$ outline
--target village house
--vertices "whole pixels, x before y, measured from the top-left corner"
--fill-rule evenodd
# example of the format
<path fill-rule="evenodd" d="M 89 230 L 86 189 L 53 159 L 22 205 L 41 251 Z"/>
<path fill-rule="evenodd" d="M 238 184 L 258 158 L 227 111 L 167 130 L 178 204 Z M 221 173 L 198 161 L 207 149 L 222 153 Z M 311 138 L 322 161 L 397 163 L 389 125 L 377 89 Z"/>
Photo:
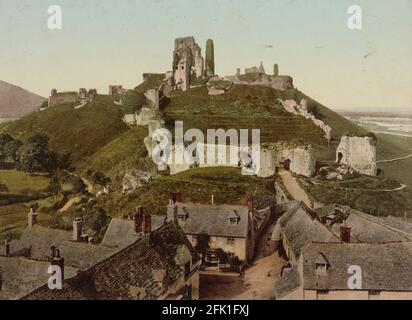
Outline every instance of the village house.
<path fill-rule="evenodd" d="M 143 236 L 129 246 L 116 253 L 74 277 L 64 282 L 62 290 L 52 291 L 45 285 L 24 297 L 25 300 L 36 300 L 40 299 L 63 300 L 67 299 L 76 300 L 165 300 L 199 299 L 199 257 L 194 250 L 183 233 L 172 223 L 166 224 L 154 231 L 150 231 L 150 215 L 144 214 L 142 222 Z"/>
<path fill-rule="evenodd" d="M 220 249 L 237 257 L 242 261 L 248 262 L 253 258 L 255 250 L 255 246 L 262 232 L 273 219 L 271 208 L 267 208 L 262 210 L 256 210 L 253 206 L 253 198 L 249 197 L 247 206 L 235 205 L 210 205 L 181 202 L 181 193 L 173 193 L 167 208 L 167 215 L 168 221 L 172 221 L 179 225 L 188 238 L 192 245 L 196 246 L 199 235 L 204 234 L 209 235 L 210 249 L 215 250 Z"/>
<path fill-rule="evenodd" d="M 167 224 L 164 217 L 152 216 L 139 207 L 131 216 L 123 219 L 112 219 L 102 243 L 98 245 L 92 244 L 93 240 L 84 232 L 82 219 L 74 219 L 72 232 L 48 228 L 38 225 L 37 220 L 37 213 L 31 210 L 28 215 L 28 226 L 19 239 L 0 246 L 0 299 L 9 299 L 85 299 L 197 299 L 199 293 L 198 257 L 180 229 L 172 224 Z M 63 290 L 51 291 L 46 284 L 50 275 L 47 268 L 52 264 L 60 265 L 65 280 Z M 114 278 L 108 275 L 117 274 Z"/>
<path fill-rule="evenodd" d="M 283 276 L 275 285 L 273 297 L 280 300 L 389 300 L 393 299 L 400 300 L 412 300 L 412 242 L 371 244 L 367 243 L 336 243 L 314 242 L 304 249 L 297 265 L 291 268 L 283 270 Z M 352 273 L 348 271 L 351 266 L 357 266 L 360 273 L 359 283 L 355 290 L 347 284 Z"/>

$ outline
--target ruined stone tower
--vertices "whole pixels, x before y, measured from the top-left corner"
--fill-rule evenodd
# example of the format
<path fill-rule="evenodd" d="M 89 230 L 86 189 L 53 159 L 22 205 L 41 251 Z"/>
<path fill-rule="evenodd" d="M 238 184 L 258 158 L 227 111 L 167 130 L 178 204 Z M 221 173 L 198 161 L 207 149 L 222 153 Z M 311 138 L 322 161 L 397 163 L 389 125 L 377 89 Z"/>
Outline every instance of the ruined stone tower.
<path fill-rule="evenodd" d="M 173 61 L 173 74 L 175 85 L 175 89 L 186 91 L 190 88 L 191 80 L 192 76 L 200 77 L 204 75 L 204 59 L 201 54 L 201 49 L 196 43 L 194 37 L 185 37 L 181 38 L 175 39 L 175 49 L 173 53 L 174 56 Z"/>

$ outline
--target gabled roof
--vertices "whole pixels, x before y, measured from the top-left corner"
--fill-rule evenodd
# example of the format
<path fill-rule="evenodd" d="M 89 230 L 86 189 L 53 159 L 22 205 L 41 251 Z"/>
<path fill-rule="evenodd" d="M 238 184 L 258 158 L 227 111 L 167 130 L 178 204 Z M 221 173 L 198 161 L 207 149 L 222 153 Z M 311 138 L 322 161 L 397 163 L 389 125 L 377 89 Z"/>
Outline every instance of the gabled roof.
<path fill-rule="evenodd" d="M 112 247 L 123 248 L 128 246 L 135 242 L 139 237 L 135 234 L 134 221 L 132 220 L 117 218 L 113 218 L 110 223 L 102 240 L 101 244 L 105 246 Z M 156 230 L 164 224 L 166 217 L 167 216 L 151 215 L 151 223 L 152 231 Z"/>
<path fill-rule="evenodd" d="M 292 208 L 285 213 L 283 215 L 278 221 L 282 231 L 286 236 L 290 246 L 296 258 L 298 258 L 302 249 L 313 241 L 330 242 L 340 242 L 339 238 L 332 233 L 327 227 L 322 224 L 303 202 L 298 203 Z"/>
<path fill-rule="evenodd" d="M 184 275 L 184 266 L 178 264 L 178 257 L 182 248 L 188 251 L 193 262 L 197 262 L 199 258 L 181 229 L 172 223 L 168 223 L 152 232 L 150 238 L 141 238 L 131 245 L 116 253 L 75 277 L 65 282 L 63 290 L 52 292 L 44 286 L 28 295 L 25 299 L 131 299 L 136 298 L 134 292 L 143 292 L 141 298 L 152 299 L 157 299 L 166 293 L 170 285 Z M 154 271 L 165 270 L 167 275 L 162 283 L 155 279 Z"/>
<path fill-rule="evenodd" d="M 103 246 L 71 241 L 72 233 L 67 231 L 49 228 L 38 225 L 36 225 L 28 229 L 27 227 L 19 239 L 11 243 L 11 253 L 16 253 L 24 249 L 28 249 L 28 257 L 34 260 L 40 260 L 47 261 L 47 257 L 51 256 L 51 246 L 55 246 L 60 250 L 61 256 L 65 258 L 65 264 L 82 269 L 86 269 L 114 253 L 117 249 Z"/>
<path fill-rule="evenodd" d="M 234 237 L 246 238 L 247 236 L 249 220 L 249 211 L 247 206 L 226 205 L 208 205 L 189 203 L 176 203 L 177 210 L 178 215 L 187 213 L 188 217 L 186 221 L 180 225 L 185 234 L 191 234 L 195 235 L 203 233 L 206 233 L 211 236 Z M 240 217 L 239 223 L 233 225 L 229 224 L 229 219 L 235 217 Z"/>
<path fill-rule="evenodd" d="M 303 269 L 304 289 L 308 290 L 349 290 L 348 285 L 348 268 L 353 265 L 360 266 L 362 273 L 362 290 L 393 291 L 412 291 L 412 242 L 403 242 L 401 243 L 371 244 L 351 243 L 313 243 L 303 250 Z M 320 252 L 326 258 L 330 265 L 325 275 L 320 276 L 315 273 L 315 264 Z"/>
<path fill-rule="evenodd" d="M 300 286 L 301 286 L 301 281 L 300 276 L 296 267 L 294 267 L 283 275 L 279 280 L 275 282 L 274 290 L 273 294 L 276 299 L 280 299 L 287 295 L 288 294 L 294 291 Z"/>
<path fill-rule="evenodd" d="M 50 274 L 48 274 L 49 262 L 45 262 L 29 260 L 21 257 L 0 257 L 0 274 L 2 285 L 0 292 L 0 300 L 4 300 L 8 299 L 13 300 L 20 298 L 43 285 L 48 281 Z M 66 267 L 65 270 L 65 276 L 67 279 L 76 275 L 76 268 Z"/>

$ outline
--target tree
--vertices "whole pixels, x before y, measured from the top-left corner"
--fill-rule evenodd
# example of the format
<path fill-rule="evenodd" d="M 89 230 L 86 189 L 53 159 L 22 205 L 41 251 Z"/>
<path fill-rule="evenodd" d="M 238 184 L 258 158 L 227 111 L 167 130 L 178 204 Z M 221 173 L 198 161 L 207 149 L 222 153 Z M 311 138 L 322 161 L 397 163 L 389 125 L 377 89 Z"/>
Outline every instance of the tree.
<path fill-rule="evenodd" d="M 274 76 L 279 76 L 279 68 L 278 64 L 274 64 Z"/>
<path fill-rule="evenodd" d="M 212 39 L 208 39 L 206 45 L 206 75 L 209 76 L 213 76 L 215 75 L 215 71 L 214 52 L 214 43 Z"/>
<path fill-rule="evenodd" d="M 201 254 L 202 258 L 202 262 L 203 264 L 204 260 L 206 253 L 207 250 L 210 249 L 210 236 L 206 233 L 200 233 L 197 238 L 196 244 L 194 248 L 197 252 Z"/>
<path fill-rule="evenodd" d="M 28 172 L 50 172 L 55 170 L 57 166 L 57 158 L 55 153 L 49 151 L 48 146 L 48 142 L 49 140 L 47 136 L 43 134 L 38 134 L 29 138 L 25 144 L 19 148 L 16 153 L 18 160 L 18 169 Z"/>

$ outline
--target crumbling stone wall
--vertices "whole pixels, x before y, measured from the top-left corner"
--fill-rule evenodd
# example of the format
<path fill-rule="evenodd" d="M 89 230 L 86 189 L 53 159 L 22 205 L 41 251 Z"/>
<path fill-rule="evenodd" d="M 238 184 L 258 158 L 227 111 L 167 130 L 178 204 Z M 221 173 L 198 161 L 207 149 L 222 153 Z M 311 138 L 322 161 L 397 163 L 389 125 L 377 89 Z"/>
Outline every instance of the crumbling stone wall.
<path fill-rule="evenodd" d="M 238 75 L 240 74 L 232 76 L 227 76 L 224 78 L 235 83 L 233 84 L 251 85 L 258 86 L 256 85 L 269 87 L 278 90 L 285 90 L 294 88 L 293 82 L 293 78 L 289 76 L 279 76 L 265 75 L 261 75 L 258 80 L 252 81 L 241 80 Z"/>
<path fill-rule="evenodd" d="M 372 137 L 356 137 L 343 136 L 339 145 L 336 152 L 336 162 L 342 164 L 348 165 L 352 168 L 357 172 L 361 174 L 373 176 L 377 176 L 376 151 L 376 140 Z"/>
<path fill-rule="evenodd" d="M 72 92 L 64 92 L 58 93 L 56 89 L 52 89 L 51 94 L 48 99 L 48 107 L 52 107 L 58 105 L 68 103 L 74 103 L 78 101 L 78 96 L 76 93 Z"/>
<path fill-rule="evenodd" d="M 267 146 L 262 146 L 260 154 L 260 169 L 257 175 L 260 177 L 264 178 L 272 176 L 276 173 L 276 168 L 284 166 L 286 161 L 290 162 L 288 170 L 296 174 L 304 176 L 309 178 L 313 176 L 315 172 L 316 158 L 312 146 L 290 146 L 286 143 L 280 141 L 279 143 Z"/>
<path fill-rule="evenodd" d="M 153 109 L 158 110 L 159 110 L 159 99 L 160 101 L 159 94 L 159 89 L 154 88 L 154 89 L 147 90 L 144 94 L 148 102 Z"/>
<path fill-rule="evenodd" d="M 327 140 L 331 140 L 332 136 L 332 128 L 321 120 L 316 118 L 316 116 L 308 111 L 308 103 L 306 99 L 302 99 L 299 105 L 298 105 L 296 101 L 292 99 L 283 101 L 279 99 L 286 111 L 293 114 L 300 115 L 310 120 L 324 132 L 324 136 Z"/>

